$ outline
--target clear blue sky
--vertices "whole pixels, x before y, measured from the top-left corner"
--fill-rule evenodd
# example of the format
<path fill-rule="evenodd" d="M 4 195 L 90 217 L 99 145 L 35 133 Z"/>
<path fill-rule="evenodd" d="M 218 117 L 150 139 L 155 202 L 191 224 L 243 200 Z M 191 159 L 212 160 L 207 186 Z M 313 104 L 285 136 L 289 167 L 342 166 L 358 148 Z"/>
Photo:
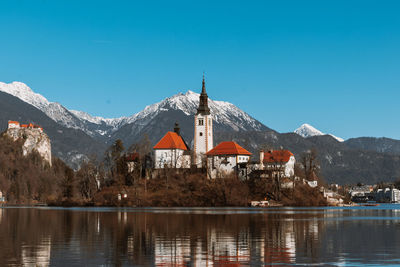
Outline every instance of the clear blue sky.
<path fill-rule="evenodd" d="M 400 139 L 400 1 L 320 1 L 99 1 L 61 1 L 5 0 L 0 2 L 0 82 L 22 81 L 51 101 L 59 102 L 68 108 L 87 111 L 93 115 L 108 117 L 128 116 L 161 99 L 189 89 L 200 91 L 202 72 L 206 72 L 207 92 L 212 99 L 232 102 L 268 126 L 281 132 L 291 131 L 306 122 L 321 130 L 345 138 L 364 136 L 385 136 Z"/>

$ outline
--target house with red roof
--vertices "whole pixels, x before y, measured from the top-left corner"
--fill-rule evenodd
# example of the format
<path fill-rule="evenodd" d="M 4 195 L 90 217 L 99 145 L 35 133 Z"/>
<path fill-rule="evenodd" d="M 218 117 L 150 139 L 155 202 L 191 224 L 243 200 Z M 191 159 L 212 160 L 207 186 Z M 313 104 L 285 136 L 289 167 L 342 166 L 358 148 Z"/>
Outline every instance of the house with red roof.
<path fill-rule="evenodd" d="M 265 178 L 272 178 L 277 176 L 282 177 L 293 177 L 294 175 L 295 158 L 293 153 L 288 150 L 271 150 L 267 151 L 260 151 L 260 169 L 265 170 L 268 177 Z"/>
<path fill-rule="evenodd" d="M 207 159 L 207 171 L 208 177 L 213 179 L 218 178 L 222 178 L 231 175 L 236 175 L 240 177 L 247 177 L 247 170 L 246 165 L 250 159 L 251 153 L 236 143 L 232 141 L 226 141 L 222 142 L 212 149 L 206 153 Z"/>
<path fill-rule="evenodd" d="M 21 124 L 17 121 L 8 120 L 8 129 L 19 129 L 23 128 L 30 129 L 36 129 L 41 132 L 43 132 L 43 128 L 38 125 L 32 124 L 33 123 L 25 124 Z"/>
<path fill-rule="evenodd" d="M 164 136 L 153 148 L 155 152 L 155 169 L 170 168 L 190 168 L 191 162 L 191 156 L 189 148 L 180 134 L 180 128 L 176 122 L 175 127 L 173 132 L 171 131 L 167 132 Z"/>

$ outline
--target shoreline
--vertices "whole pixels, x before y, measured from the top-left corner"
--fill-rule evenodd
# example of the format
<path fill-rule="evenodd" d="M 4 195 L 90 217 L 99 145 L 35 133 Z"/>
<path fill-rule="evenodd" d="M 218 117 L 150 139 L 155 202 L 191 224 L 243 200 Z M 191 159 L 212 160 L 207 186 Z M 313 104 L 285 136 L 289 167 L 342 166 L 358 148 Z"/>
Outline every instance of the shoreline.
<path fill-rule="evenodd" d="M 138 206 L 116 205 L 74 205 L 40 204 L 41 205 L 33 204 L 4 204 L 0 206 L 0 208 L 111 208 L 134 209 L 256 209 L 272 209 L 281 208 L 285 209 L 290 208 L 336 208 L 359 207 L 376 207 L 388 205 L 395 205 L 400 203 L 379 203 L 375 206 L 363 205 L 368 203 L 354 203 L 350 204 L 345 204 L 333 206 L 334 205 L 312 206 L 302 206 L 284 205 L 256 206 L 246 205 L 248 206 Z"/>

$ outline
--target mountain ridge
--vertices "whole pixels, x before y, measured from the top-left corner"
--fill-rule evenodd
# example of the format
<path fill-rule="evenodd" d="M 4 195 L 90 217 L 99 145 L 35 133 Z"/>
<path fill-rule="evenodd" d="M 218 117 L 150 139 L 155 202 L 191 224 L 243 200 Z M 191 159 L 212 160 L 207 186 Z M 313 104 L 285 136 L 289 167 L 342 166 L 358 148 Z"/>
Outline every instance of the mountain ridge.
<path fill-rule="evenodd" d="M 53 155 L 62 159 L 74 168 L 78 167 L 82 159 L 86 158 L 91 155 L 99 155 L 106 149 L 105 145 L 101 142 L 97 141 L 79 129 L 68 128 L 54 121 L 43 112 L 34 106 L 27 103 L 16 97 L 0 91 L 0 105 L 1 109 L 0 116 L 0 132 L 6 131 L 9 120 L 14 120 L 23 123 L 28 123 L 28 122 L 40 125 L 51 140 L 51 147 Z"/>
<path fill-rule="evenodd" d="M 121 139 L 126 147 L 138 142 L 147 134 L 153 146 L 167 131 L 172 130 L 175 122 L 180 124 L 182 135 L 189 145 L 192 143 L 194 131 L 193 126 L 193 117 L 198 106 L 199 94 L 189 91 L 166 98 L 156 103 L 146 106 L 143 110 L 128 117 L 115 118 L 114 125 L 110 125 L 112 119 L 106 119 L 92 116 L 82 111 L 69 111 L 60 104 L 50 102 L 43 98 L 33 95 L 34 100 L 27 99 L 23 100 L 6 92 L 0 92 L 0 128 L 5 130 L 8 120 L 19 120 L 23 122 L 31 122 L 41 125 L 48 134 L 54 143 L 53 153 L 75 168 L 79 168 L 79 161 L 93 154 L 101 159 L 106 148 L 117 139 Z M 390 181 L 400 178 L 400 141 L 386 138 L 352 138 L 341 143 L 331 135 L 321 135 L 321 130 L 318 135 L 309 136 L 305 138 L 296 133 L 280 133 L 269 128 L 232 104 L 224 101 L 216 101 L 209 99 L 209 105 L 214 118 L 214 135 L 215 145 L 222 141 L 235 141 L 253 153 L 253 159 L 257 159 L 259 149 L 267 146 L 276 149 L 283 148 L 291 150 L 299 163 L 303 153 L 313 148 L 318 150 L 318 160 L 321 166 L 321 174 L 328 182 L 343 183 L 375 183 L 383 180 Z M 65 126 L 66 122 L 57 122 L 58 110 L 63 111 L 68 117 L 74 118 L 76 128 Z M 26 101 L 30 101 L 41 107 L 43 111 Z M 0 83 L 0 91 L 4 91 L 4 83 Z M 19 95 L 21 88 L 17 88 L 14 94 Z M 26 94 L 34 94 L 30 87 Z M 24 86 L 20 82 L 17 86 Z M 77 127 L 82 124 L 82 128 Z"/>
<path fill-rule="evenodd" d="M 327 134 L 322 132 L 309 124 L 305 123 L 295 130 L 294 129 L 294 133 L 298 134 L 303 137 L 306 138 L 310 137 L 315 136 L 329 135 L 336 139 L 336 140 L 340 142 L 344 142 L 344 139 L 336 136 L 332 134 Z"/>
<path fill-rule="evenodd" d="M 36 93 L 28 86 L 21 82 L 13 82 L 8 84 L 0 82 L 0 91 L 10 94 L 35 107 L 47 114 L 50 118 L 68 128 L 78 129 L 82 130 L 91 136 L 101 140 L 104 137 L 109 137 L 122 127 L 128 124 L 133 124 L 137 122 L 142 125 L 146 125 L 161 112 L 165 111 L 165 108 L 180 110 L 187 115 L 194 115 L 198 106 L 199 98 L 199 94 L 189 90 L 185 93 L 179 93 L 153 104 L 147 106 L 141 111 L 126 117 L 114 118 L 105 118 L 97 116 L 93 116 L 86 112 L 74 110 L 69 110 L 59 103 L 51 102 L 41 95 Z M 231 103 L 209 99 L 209 106 L 214 115 L 214 119 L 217 123 L 229 125 L 234 131 L 251 129 L 254 130 L 265 130 L 267 127 Z"/>

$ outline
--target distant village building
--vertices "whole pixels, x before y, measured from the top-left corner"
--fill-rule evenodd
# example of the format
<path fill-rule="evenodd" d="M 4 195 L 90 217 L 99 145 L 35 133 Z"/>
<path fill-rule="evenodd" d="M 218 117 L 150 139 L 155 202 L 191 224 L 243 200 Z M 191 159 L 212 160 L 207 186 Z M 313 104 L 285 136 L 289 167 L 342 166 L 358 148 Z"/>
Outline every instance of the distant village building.
<path fill-rule="evenodd" d="M 399 190 L 395 188 L 387 188 L 383 189 L 378 189 L 375 194 L 375 198 L 376 202 L 385 203 L 400 203 L 400 190 Z"/>
<path fill-rule="evenodd" d="M 203 76 L 202 87 L 202 91 L 200 97 L 199 106 L 195 115 L 194 144 L 194 164 L 198 167 L 204 167 L 203 165 L 206 153 L 213 148 L 213 121 L 208 104 L 208 96 L 206 92 L 205 85 L 204 74 Z"/>
<path fill-rule="evenodd" d="M 262 175 L 264 178 L 285 177 L 293 177 L 294 175 L 295 158 L 292 152 L 288 150 L 270 150 L 268 151 L 260 151 L 260 158 L 259 169 L 264 171 Z"/>
<path fill-rule="evenodd" d="M 190 150 L 180 134 L 180 130 L 178 124 L 175 124 L 174 132 L 167 132 L 165 135 L 153 148 L 155 151 L 155 169 L 170 168 L 190 168 L 191 164 L 191 155 Z"/>
<path fill-rule="evenodd" d="M 42 157 L 51 166 L 52 162 L 51 151 L 51 145 L 49 137 L 43 132 L 43 128 L 37 125 L 31 123 L 27 124 L 21 124 L 17 121 L 8 121 L 8 128 L 6 134 L 10 137 L 15 141 L 19 139 L 25 140 L 23 146 L 23 155 L 25 156 L 29 154 L 33 151 L 37 151 Z"/>
<path fill-rule="evenodd" d="M 352 187 L 349 191 L 351 197 L 363 197 L 369 195 L 373 190 L 373 186 L 369 185 L 359 185 L 361 186 L 356 186 Z"/>
<path fill-rule="evenodd" d="M 344 201 L 343 200 L 342 196 L 336 192 L 332 191 L 333 190 L 326 189 L 323 187 L 321 187 L 320 190 L 323 195 L 323 196 L 326 200 L 329 205 L 333 206 L 342 205 Z"/>
<path fill-rule="evenodd" d="M 242 177 L 247 177 L 247 168 L 246 166 L 250 158 L 251 153 L 236 143 L 232 141 L 228 141 L 226 142 L 222 142 L 212 149 L 206 153 L 207 159 L 207 171 L 208 177 L 213 179 L 230 175 L 235 174 Z"/>

